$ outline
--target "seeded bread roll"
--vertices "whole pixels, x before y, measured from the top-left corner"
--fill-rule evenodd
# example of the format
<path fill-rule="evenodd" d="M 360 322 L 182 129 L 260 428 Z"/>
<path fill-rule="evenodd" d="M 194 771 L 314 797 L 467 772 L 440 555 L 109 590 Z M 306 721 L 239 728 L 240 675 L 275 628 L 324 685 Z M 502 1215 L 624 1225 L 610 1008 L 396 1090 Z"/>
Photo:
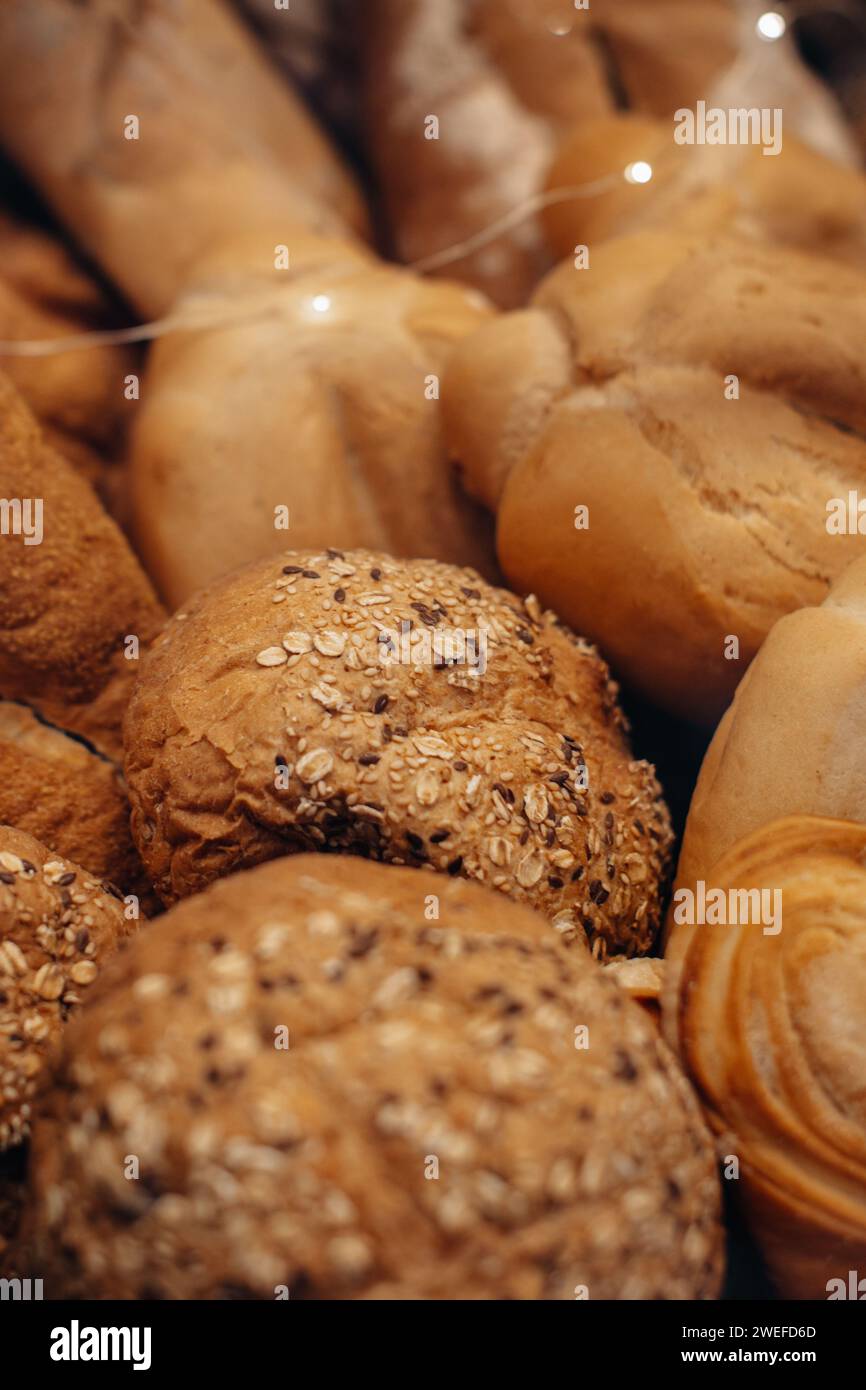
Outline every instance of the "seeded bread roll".
<path fill-rule="evenodd" d="M 82 1015 L 34 1130 L 26 1245 L 51 1297 L 177 1298 L 272 1298 L 575 1299 L 581 1286 L 592 1299 L 714 1297 L 722 1264 L 714 1158 L 695 1101 L 652 1025 L 582 952 L 566 953 L 536 915 L 471 885 L 339 857 L 304 856 L 239 874 L 173 909 L 118 959 Z M 439 919 L 430 921 L 424 894 L 439 891 Z"/>
<path fill-rule="evenodd" d="M 89 874 L 74 863 L 57 856 L 31 836 L 8 826 L 0 826 L 0 1150 L 18 1143 L 28 1132 L 33 1098 L 56 1051 L 64 1023 L 95 981 L 103 961 L 138 924 L 125 918 L 123 905 Z"/>
<path fill-rule="evenodd" d="M 778 1289 L 784 1297 L 824 1299 L 833 1294 L 832 1279 L 848 1288 L 849 1270 L 862 1270 L 866 1252 L 866 1115 L 863 1098 L 866 1046 L 863 1027 L 866 993 L 866 825 L 800 816 L 773 821 L 736 843 L 708 872 L 707 886 L 726 897 L 764 890 L 763 902 L 724 925 L 680 923 L 669 940 L 663 1012 L 666 1036 L 679 1053 L 701 1096 L 721 1153 L 739 1159 L 738 1181 L 730 1184 L 745 1206 Z"/>
<path fill-rule="evenodd" d="M 653 940 L 671 839 L 668 815 L 650 765 L 632 760 L 615 687 L 596 651 L 535 604 L 486 585 L 474 572 L 427 561 L 399 562 L 375 553 L 285 553 L 228 576 L 175 616 L 149 654 L 129 706 L 124 732 L 133 835 L 149 874 L 165 903 L 199 891 L 212 879 L 278 855 L 306 850 L 341 851 L 477 879 L 542 910 L 567 940 L 586 937 L 595 954 L 645 952 Z"/>
<path fill-rule="evenodd" d="M 715 722 L 774 622 L 788 611 L 821 601 L 834 578 L 866 545 L 859 532 L 830 533 L 827 503 L 866 483 L 866 410 L 862 386 L 866 316 L 866 276 L 844 266 L 733 236 L 648 232 L 595 246 L 586 270 L 565 261 L 541 286 L 528 310 L 493 321 L 454 349 L 443 384 L 443 411 L 451 446 L 472 492 L 497 511 L 497 548 L 504 573 L 516 590 L 534 592 L 573 627 L 597 641 L 615 672 L 664 708 L 696 722 Z"/>
<path fill-rule="evenodd" d="M 128 799 L 119 767 L 67 732 L 46 723 L 27 707 L 0 699 L 0 822 L 32 835 L 52 851 L 77 863 L 99 880 L 107 880 L 123 893 L 134 893 L 143 900 L 143 910 L 148 913 L 157 905 L 130 836 Z"/>
<path fill-rule="evenodd" d="M 786 244 L 808 252 L 837 259 L 862 270 L 866 262 L 866 179 L 860 170 L 837 163 L 785 133 L 777 154 L 768 158 L 760 144 L 712 145 L 679 145 L 671 138 L 671 123 L 622 112 L 583 123 L 563 143 L 546 178 L 548 190 L 613 181 L 594 196 L 555 202 L 540 213 L 548 239 L 557 257 L 573 256 L 576 245 L 594 246 L 610 237 L 648 229 L 673 227 L 705 234 L 726 231 Z M 631 182 L 621 175 L 636 160 L 650 163 L 653 175 L 649 183 Z"/>
<path fill-rule="evenodd" d="M 124 656 L 124 638 L 136 635 L 142 649 L 159 628 L 165 616 L 124 537 L 103 510 L 89 485 L 43 442 L 34 419 L 9 382 L 0 373 L 0 471 L 5 501 L 34 504 L 27 527 L 34 544 L 29 544 L 23 507 L 16 533 L 14 512 L 0 539 L 0 696 L 34 704 L 51 721 L 85 736 L 110 755 L 119 754 L 121 717 L 139 661 Z M 36 521 L 36 502 L 41 503 L 41 539 Z"/>

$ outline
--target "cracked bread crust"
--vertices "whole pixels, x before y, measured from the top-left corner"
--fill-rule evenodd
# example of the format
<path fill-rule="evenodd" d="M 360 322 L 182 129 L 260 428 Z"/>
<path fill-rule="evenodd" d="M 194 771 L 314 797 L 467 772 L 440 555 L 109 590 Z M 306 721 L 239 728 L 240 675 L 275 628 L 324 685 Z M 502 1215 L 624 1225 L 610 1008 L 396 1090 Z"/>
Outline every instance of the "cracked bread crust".
<path fill-rule="evenodd" d="M 441 881 L 439 920 L 425 915 L 425 882 L 417 873 L 341 857 L 303 856 L 240 874 L 175 907 L 117 959 L 70 1036 L 56 1086 L 44 1102 L 33 1138 L 33 1196 L 24 1239 L 52 1297 L 193 1298 L 295 1298 L 574 1299 L 580 1285 L 594 1298 L 701 1298 L 717 1294 L 722 1256 L 715 1160 L 696 1102 L 654 1026 L 582 952 L 565 952 L 535 914 L 460 881 Z M 138 1182 L 125 1177 L 130 1154 L 139 1160 Z M 587 1027 L 589 1047 L 576 1049 L 575 1028 Z"/>
<path fill-rule="evenodd" d="M 543 911 L 566 940 L 586 938 L 595 955 L 644 953 L 654 941 L 671 840 L 669 820 L 652 767 L 631 757 L 616 688 L 597 652 L 537 605 L 485 584 L 474 571 L 427 561 L 401 562 L 368 551 L 290 552 L 251 565 L 210 588 L 171 621 L 145 660 L 125 721 L 126 769 L 135 842 L 158 892 L 166 903 L 199 891 L 213 879 L 279 855 L 307 850 L 338 851 L 479 880 Z M 445 664 L 425 643 L 457 631 L 486 644 L 486 670 L 475 674 L 467 664 Z M 411 633 L 422 659 L 408 663 L 382 645 L 381 634 Z"/>
<path fill-rule="evenodd" d="M 32 835 L 50 849 L 80 865 L 101 881 L 108 880 L 123 893 L 136 893 L 148 915 L 159 907 L 132 842 L 129 820 L 129 803 L 120 768 L 67 732 L 45 723 L 28 707 L 0 699 L 0 821 Z"/>
<path fill-rule="evenodd" d="M 861 535 L 827 533 L 827 501 L 863 485 L 866 473 L 863 343 L 866 332 L 866 279 L 846 267 L 734 238 L 648 233 L 594 246 L 589 270 L 563 264 L 540 288 L 530 309 L 490 325 L 455 349 L 444 384 L 443 409 L 450 446 L 473 493 L 497 508 L 497 549 L 504 573 L 517 590 L 535 592 L 577 630 L 596 641 L 616 672 L 671 712 L 709 724 L 717 719 L 771 626 L 785 612 L 822 600 L 833 578 L 865 548 Z M 588 507 L 588 526 L 576 530 L 576 507 Z M 730 636 L 739 638 L 739 659 L 725 655 Z M 740 396 L 725 395 L 734 376 Z"/>

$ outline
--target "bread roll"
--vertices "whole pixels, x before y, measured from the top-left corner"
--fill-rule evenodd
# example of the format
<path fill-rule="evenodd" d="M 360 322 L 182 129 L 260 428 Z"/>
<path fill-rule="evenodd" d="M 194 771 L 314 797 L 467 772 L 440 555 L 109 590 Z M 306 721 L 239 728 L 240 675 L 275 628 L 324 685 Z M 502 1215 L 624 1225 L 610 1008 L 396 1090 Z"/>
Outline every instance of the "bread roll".
<path fill-rule="evenodd" d="M 671 137 L 670 123 L 632 114 L 615 114 L 584 123 L 563 143 L 546 179 L 549 191 L 612 178 L 613 186 L 591 197 L 553 203 L 540 214 L 556 257 L 572 256 L 576 245 L 594 246 L 608 237 L 669 226 L 705 234 L 726 231 L 790 245 L 800 250 L 840 260 L 862 270 L 866 264 L 866 178 L 858 169 L 838 164 L 785 133 L 779 153 L 766 158 L 760 145 L 677 145 Z M 650 162 L 653 173 L 650 183 L 629 182 L 622 173 L 636 161 Z"/>
<path fill-rule="evenodd" d="M 126 541 L 103 510 L 89 485 L 42 441 L 37 424 L 9 382 L 0 373 L 0 472 L 5 502 L 22 504 L 4 511 L 0 550 L 0 696 L 31 703 L 51 721 L 85 736 L 106 753 L 117 756 L 120 749 L 120 720 L 139 661 L 125 659 L 125 639 L 134 636 L 142 650 L 160 627 L 165 616 Z"/>
<path fill-rule="evenodd" d="M 174 618 L 147 657 L 128 709 L 124 733 L 134 839 L 155 887 L 166 904 L 199 891 L 212 879 L 267 859 L 304 850 L 340 851 L 477 879 L 543 911 L 566 940 L 586 938 L 596 955 L 643 952 L 652 944 L 671 839 L 668 816 L 651 766 L 632 760 L 615 687 L 595 650 L 538 607 L 487 585 L 475 573 L 427 561 L 403 562 L 368 552 L 289 552 L 245 568 L 206 591 Z"/>
<path fill-rule="evenodd" d="M 323 140 L 220 0 L 159 0 L 131 27 L 99 6 L 82 15 L 71 0 L 15 1 L 0 13 L 0 47 L 39 73 L 38 84 L 0 94 L 0 131 L 81 240 L 143 314 L 169 316 L 143 387 L 131 457 L 131 525 L 139 548 L 164 599 L 174 607 L 212 578 L 284 545 L 286 522 L 295 546 L 357 545 L 428 554 L 495 573 L 489 527 L 461 495 L 444 456 L 438 400 L 440 372 L 450 346 L 480 323 L 489 308 L 475 293 L 426 283 L 382 265 L 351 236 L 358 222 L 355 194 Z M 103 74 L 118 31 L 124 38 L 104 92 Z M 139 116 L 139 139 L 123 137 L 128 112 Z"/>
<path fill-rule="evenodd" d="M 288 219 L 328 233 L 364 233 L 367 215 L 353 180 L 301 104 L 264 59 L 252 37 L 223 0 L 153 0 L 144 9 L 133 0 L 82 6 L 74 0 L 10 0 L 0 7 L 0 46 L 6 59 L 0 102 L 0 139 L 88 250 L 142 313 L 153 317 L 167 312 L 202 258 L 243 232 L 259 231 L 272 252 Z"/>
<path fill-rule="evenodd" d="M 32 835 L 52 851 L 81 865 L 88 873 L 115 886 L 119 894 L 135 893 L 143 902 L 143 911 L 149 912 L 157 905 L 132 842 L 129 821 L 129 802 L 118 766 L 75 737 L 44 722 L 28 707 L 0 699 L 0 822 Z"/>
<path fill-rule="evenodd" d="M 692 887 L 736 841 L 776 818 L 795 815 L 828 817 L 866 822 L 866 754 L 859 735 L 866 706 L 866 559 L 859 559 L 842 574 L 819 607 L 808 606 L 781 619 L 770 632 L 756 660 L 743 679 L 708 748 L 689 809 L 677 873 L 677 887 Z"/>
<path fill-rule="evenodd" d="M 676 925 L 668 947 L 664 1027 L 702 1098 L 722 1156 L 739 1160 L 738 1181 L 731 1185 L 745 1207 L 781 1296 L 826 1300 L 838 1279 L 848 1288 L 850 1270 L 863 1270 L 866 1253 L 866 1115 L 862 1097 L 866 1050 L 862 1023 L 866 997 L 866 827 L 847 822 L 794 816 L 771 822 L 738 842 L 709 870 L 706 887 L 725 893 L 765 889 L 767 912 L 738 908 L 739 925 Z M 765 930 L 778 905 L 778 921 Z"/>
<path fill-rule="evenodd" d="M 103 461 L 114 458 L 127 405 L 124 395 L 124 378 L 135 369 L 135 354 L 126 347 L 101 345 L 82 351 L 64 352 L 33 358 L 0 353 L 0 366 L 36 414 L 49 440 L 94 483 L 100 482 Z M 0 340 L 43 339 L 59 338 L 112 327 L 117 323 L 117 315 L 103 292 L 58 239 L 37 228 L 0 212 Z"/>
<path fill-rule="evenodd" d="M 413 263 L 460 243 L 518 209 L 540 191 L 556 144 L 574 125 L 626 102 L 663 115 L 706 94 L 712 76 L 735 56 L 737 38 L 734 6 L 727 0 L 594 0 L 590 8 L 577 13 L 571 0 L 508 0 L 367 0 L 361 27 L 365 43 L 365 79 L 371 144 L 400 257 Z M 504 307 L 521 306 L 549 263 L 540 223 L 529 215 L 484 247 L 470 252 L 445 270 L 481 289 Z M 440 123 L 432 139 L 431 116 Z M 674 26 L 678 42 L 669 42 Z"/>
<path fill-rule="evenodd" d="M 426 880 L 416 873 L 339 857 L 306 856 L 241 873 L 173 909 L 122 955 L 80 1018 L 34 1131 L 25 1243 L 51 1297 L 171 1298 L 560 1299 L 712 1298 L 718 1290 L 722 1254 L 714 1157 L 694 1099 L 652 1025 L 583 953 L 565 952 L 533 913 L 460 881 L 441 880 L 439 920 L 425 915 Z M 590 1046 L 577 1049 L 577 1030 L 587 1029 Z"/>
<path fill-rule="evenodd" d="M 866 480 L 866 426 L 861 367 L 866 329 L 866 276 L 784 248 L 745 243 L 737 237 L 651 232 L 612 241 L 593 249 L 588 270 L 565 261 L 541 286 L 528 310 L 493 322 L 454 350 L 443 385 L 443 409 L 450 446 L 473 493 L 497 510 L 497 548 L 503 571 L 516 590 L 535 592 L 573 627 L 596 641 L 615 672 L 667 710 L 712 725 L 726 707 L 744 670 L 779 616 L 824 598 L 831 580 L 865 548 L 861 534 L 829 534 L 827 505 Z"/>
<path fill-rule="evenodd" d="M 0 826 L 0 1151 L 19 1142 L 28 1133 L 33 1098 L 56 1051 L 63 1025 L 95 981 L 102 963 L 137 926 L 135 920 L 125 918 L 124 907 L 91 876 L 74 863 L 59 857 L 31 836 L 8 826 Z"/>
<path fill-rule="evenodd" d="M 207 583 L 233 568 L 291 543 L 295 548 L 364 545 L 401 554 L 413 552 L 471 564 L 495 576 L 492 528 L 482 509 L 469 504 L 445 456 L 437 384 L 450 348 L 486 320 L 489 310 L 471 293 L 452 285 L 434 284 L 387 266 L 345 243 L 328 242 L 297 232 L 289 238 L 291 271 L 274 270 L 269 248 L 256 239 L 249 248 L 249 271 L 238 247 L 187 292 L 177 309 L 191 313 L 215 302 L 227 325 L 193 333 L 173 333 L 155 345 L 131 443 L 132 530 L 147 569 L 173 608 Z"/>

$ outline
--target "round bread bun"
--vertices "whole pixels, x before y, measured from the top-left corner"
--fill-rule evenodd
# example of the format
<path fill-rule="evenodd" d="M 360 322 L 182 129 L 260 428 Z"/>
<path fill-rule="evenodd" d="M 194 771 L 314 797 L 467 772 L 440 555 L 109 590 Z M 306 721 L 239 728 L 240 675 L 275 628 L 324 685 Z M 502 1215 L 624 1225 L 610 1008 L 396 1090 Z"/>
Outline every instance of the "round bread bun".
<path fill-rule="evenodd" d="M 866 425 L 861 364 L 866 326 L 866 276 L 840 264 L 735 236 L 651 231 L 593 246 L 589 268 L 578 270 L 569 259 L 542 283 L 529 309 L 492 321 L 454 349 L 443 384 L 443 413 L 453 457 L 460 460 L 469 489 L 497 511 L 497 548 L 504 575 L 521 592 L 534 592 L 576 630 L 597 642 L 618 676 L 672 714 L 709 726 L 717 721 L 772 625 L 785 613 L 822 600 L 834 579 L 866 546 L 856 529 L 833 535 L 828 525 L 828 504 L 866 480 Z"/>
<path fill-rule="evenodd" d="M 301 856 L 237 875 L 174 908 L 123 953 L 79 1018 L 34 1129 L 31 1165 L 32 1197 L 22 1239 L 51 1297 L 214 1299 L 226 1298 L 561 1299 L 712 1298 L 720 1276 L 719 1194 L 713 1152 L 691 1092 L 650 1022 L 583 952 L 565 952 L 537 915 L 471 885 L 341 857 Z M 439 915 L 432 921 L 426 893 L 437 890 Z"/>
<path fill-rule="evenodd" d="M 90 487 L 65 460 L 45 445 L 33 416 L 7 379 L 0 374 L 0 473 L 5 500 L 41 504 L 41 539 L 30 545 L 23 530 L 0 535 L 0 696 L 34 704 L 50 721 L 89 738 L 100 750 L 117 757 L 120 751 L 120 720 L 139 662 L 125 658 L 125 638 L 135 636 L 143 649 L 164 621 L 165 616 L 146 577 L 120 531 L 104 511 Z"/>
<path fill-rule="evenodd" d="M 566 940 L 586 938 L 596 955 L 644 952 L 653 943 L 671 840 L 668 815 L 651 766 L 632 759 L 615 686 L 596 650 L 536 605 L 486 584 L 475 572 L 425 560 L 399 562 L 378 553 L 329 551 L 321 553 L 290 551 L 247 567 L 207 590 L 171 620 L 143 663 L 123 727 L 134 839 L 156 890 L 166 903 L 199 891 L 210 881 L 244 866 L 304 850 L 340 851 L 476 879 L 545 912 Z"/>
<path fill-rule="evenodd" d="M 28 1133 L 32 1101 L 57 1048 L 61 1031 L 71 1011 L 80 1003 L 99 973 L 100 966 L 122 939 L 135 930 L 136 922 L 126 917 L 123 906 L 99 881 L 75 864 L 58 856 L 31 836 L 8 826 L 0 826 L 0 1151 L 17 1143 Z"/>
<path fill-rule="evenodd" d="M 0 824 L 8 824 L 35 837 L 51 851 L 82 866 L 88 873 L 127 894 L 137 894 L 147 915 L 158 906 L 132 841 L 129 820 L 129 803 L 120 768 L 87 745 L 83 740 L 47 723 L 28 707 L 0 699 Z"/>
<path fill-rule="evenodd" d="M 281 227 L 290 258 L 291 271 L 273 269 L 273 239 L 260 234 L 234 242 L 227 254 L 202 258 L 199 275 L 175 307 L 179 316 L 215 318 L 203 331 L 175 331 L 156 343 L 149 358 L 147 385 L 130 438 L 131 529 L 148 573 L 172 610 L 222 574 L 291 543 L 299 550 L 327 545 L 435 555 L 448 562 L 470 564 L 492 577 L 497 575 L 491 519 L 466 496 L 445 452 L 438 386 L 449 351 L 491 315 L 479 295 L 454 284 L 434 283 L 376 260 L 364 248 Z"/>
<path fill-rule="evenodd" d="M 862 1095 L 866 1064 L 866 825 L 807 817 L 792 817 L 773 821 L 738 842 L 709 871 L 705 889 L 725 895 L 763 889 L 769 896 L 749 912 L 750 921 L 731 922 L 695 924 L 684 919 L 673 928 L 668 948 L 663 1011 L 665 1031 L 701 1095 L 722 1156 L 739 1158 L 738 1180 L 731 1185 L 743 1201 L 779 1291 L 785 1297 L 827 1299 L 837 1278 L 847 1289 L 849 1270 L 863 1270 L 866 1259 L 866 1112 Z"/>

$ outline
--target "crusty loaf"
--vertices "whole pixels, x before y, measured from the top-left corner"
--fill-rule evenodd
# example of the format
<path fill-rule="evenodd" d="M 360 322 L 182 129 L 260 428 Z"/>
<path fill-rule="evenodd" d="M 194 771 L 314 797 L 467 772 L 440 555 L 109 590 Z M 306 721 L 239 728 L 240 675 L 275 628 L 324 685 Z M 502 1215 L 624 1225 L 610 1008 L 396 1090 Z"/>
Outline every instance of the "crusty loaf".
<path fill-rule="evenodd" d="M 469 238 L 517 210 L 540 191 L 556 142 L 577 123 L 611 110 L 624 100 L 661 115 L 706 94 L 713 75 L 734 57 L 737 21 L 732 0 L 594 0 L 590 8 L 578 12 L 570 0 L 508 0 L 367 0 L 362 23 L 370 139 L 399 253 L 407 261 L 424 259 Z M 505 307 L 522 305 L 549 262 L 538 218 L 527 215 L 488 244 L 448 266 L 447 272 L 476 285 Z M 438 138 L 428 136 L 431 116 L 439 121 Z"/>
<path fill-rule="evenodd" d="M 862 270 L 866 264 L 866 179 L 860 170 L 829 159 L 785 132 L 778 154 L 766 158 L 761 145 L 679 145 L 671 137 L 671 123 L 632 113 L 620 113 L 582 123 L 562 145 L 546 179 L 548 191 L 613 179 L 613 183 L 593 196 L 553 203 L 540 214 L 556 257 L 572 256 L 577 245 L 595 246 L 608 237 L 655 228 L 673 227 L 705 234 L 725 231 L 787 244 L 806 252 L 835 258 Z M 650 183 L 632 182 L 620 175 L 637 160 L 650 163 L 653 172 Z"/>
<path fill-rule="evenodd" d="M 109 755 L 118 755 L 120 744 L 120 720 L 139 661 L 127 660 L 125 638 L 136 637 L 141 650 L 156 633 L 165 616 L 124 537 L 103 510 L 89 485 L 42 441 L 37 424 L 11 384 L 0 373 L 0 477 L 5 501 L 42 503 L 41 540 L 35 524 L 30 526 L 32 545 L 21 528 L 16 533 L 14 513 L 0 538 L 0 696 L 34 704 L 53 722 L 84 735 Z"/>
<path fill-rule="evenodd" d="M 724 895 L 764 889 L 762 910 L 736 908 L 737 920 L 723 924 L 675 925 L 668 947 L 664 1016 L 665 1031 L 701 1096 L 735 1192 L 743 1202 L 779 1291 L 787 1297 L 826 1299 L 840 1283 L 849 1297 L 849 1270 L 863 1270 L 866 1257 L 866 1117 L 862 1100 L 866 1047 L 863 1027 L 866 987 L 866 826 L 845 822 L 795 817 L 770 822 L 734 845 L 707 873 L 706 888 Z"/>
<path fill-rule="evenodd" d="M 129 821 L 129 804 L 119 767 L 65 731 L 48 724 L 27 706 L 0 699 L 0 822 L 30 834 L 58 855 L 74 861 L 97 879 L 111 883 L 121 894 L 133 893 L 141 899 L 145 914 L 158 907 L 132 842 Z"/>
<path fill-rule="evenodd" d="M 774 818 L 795 815 L 830 817 L 866 822 L 866 752 L 859 734 L 866 716 L 866 559 L 860 558 L 837 579 L 821 607 L 807 606 L 781 619 L 770 632 L 756 660 L 746 674 L 707 751 L 689 809 L 677 873 L 677 887 L 692 887 L 735 842 Z"/>
<path fill-rule="evenodd" d="M 0 1150 L 18 1143 L 28 1133 L 34 1097 L 57 1050 L 63 1025 L 97 978 L 102 963 L 137 926 L 137 922 L 99 882 L 79 866 L 56 855 L 31 836 L 8 826 L 0 826 Z"/>
<path fill-rule="evenodd" d="M 345 235 L 366 230 L 366 211 L 351 176 L 289 88 L 280 79 L 225 0 L 153 0 L 144 7 L 135 0 L 82 6 L 74 0 L 10 0 L 0 7 L 0 46 L 6 59 L 0 101 L 0 138 L 80 241 L 141 311 L 153 317 L 167 311 L 201 258 L 241 231 L 259 230 L 271 256 L 288 220 Z M 129 116 L 139 120 L 137 138 L 130 138 Z"/>
<path fill-rule="evenodd" d="M 473 572 L 427 561 L 399 562 L 375 553 L 287 552 L 245 568 L 205 591 L 172 620 L 145 660 L 124 728 L 133 835 L 151 878 L 165 903 L 199 891 L 212 879 L 257 862 L 301 850 L 342 851 L 477 879 L 543 910 L 566 939 L 586 938 L 596 954 L 645 952 L 653 941 L 671 836 L 668 818 L 651 766 L 632 760 L 615 688 L 595 650 L 538 607 L 487 585 Z"/>
<path fill-rule="evenodd" d="M 495 577 L 490 528 L 461 492 L 444 454 L 439 407 L 439 379 L 449 347 L 477 326 L 490 309 L 475 292 L 425 282 L 379 263 L 353 236 L 355 198 L 325 142 L 220 0 L 162 0 L 149 6 L 89 7 L 84 17 L 71 0 L 14 1 L 0 12 L 0 46 L 40 74 L 40 83 L 0 94 L 0 136 L 8 128 L 18 156 L 85 246 L 143 313 L 170 316 L 143 385 L 132 446 L 130 522 L 139 548 L 163 598 L 174 607 L 212 577 L 283 546 L 362 545 L 470 564 Z M 139 139 L 125 140 L 122 124 L 129 111 L 140 116 Z M 116 35 L 120 35 L 117 62 L 106 67 Z"/>
<path fill-rule="evenodd" d="M 830 534 L 827 504 L 866 482 L 866 408 L 862 389 L 866 312 L 866 277 L 844 266 L 731 236 L 647 232 L 594 247 L 588 270 L 566 261 L 542 284 L 529 309 L 493 322 L 455 348 L 443 383 L 443 407 L 450 446 L 473 493 L 497 510 L 497 547 L 503 572 L 517 590 L 535 592 L 577 630 L 596 641 L 616 672 L 669 711 L 712 724 L 726 707 L 743 671 L 777 618 L 802 605 L 821 601 L 834 577 L 865 548 L 860 533 Z"/>
<path fill-rule="evenodd" d="M 616 1299 L 714 1297 L 719 1284 L 718 1186 L 711 1147 L 693 1097 L 652 1024 L 583 953 L 566 953 L 534 914 L 470 884 L 441 880 L 437 921 L 424 909 L 429 880 L 414 872 L 339 857 L 303 856 L 240 873 L 174 908 L 119 957 L 82 1014 L 35 1127 L 25 1242 L 49 1297 L 169 1298 Z"/>

